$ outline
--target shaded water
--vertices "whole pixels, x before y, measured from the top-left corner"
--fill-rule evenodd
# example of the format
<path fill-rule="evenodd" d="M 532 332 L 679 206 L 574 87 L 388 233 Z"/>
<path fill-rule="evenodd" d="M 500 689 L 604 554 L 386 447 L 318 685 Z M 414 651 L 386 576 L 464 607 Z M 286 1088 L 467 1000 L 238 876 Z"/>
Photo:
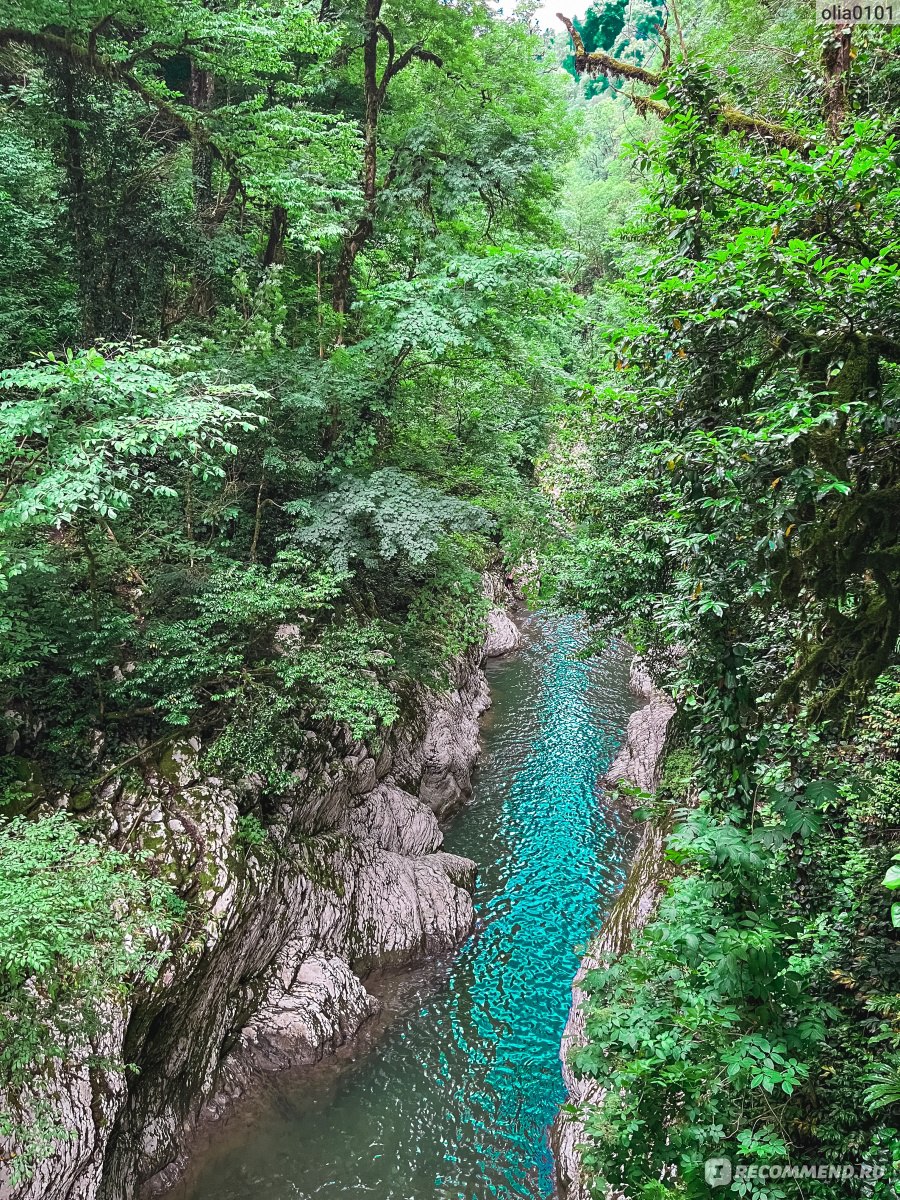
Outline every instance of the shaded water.
<path fill-rule="evenodd" d="M 614 811 L 598 799 L 596 780 L 618 747 L 633 704 L 627 689 L 628 658 L 617 648 L 588 663 L 572 657 L 587 639 L 574 618 L 528 618 L 525 649 L 515 657 L 488 665 L 494 707 L 486 720 L 473 804 L 448 830 L 445 847 L 479 863 L 476 931 L 450 959 L 379 981 L 386 1011 L 351 1054 L 291 1080 L 281 1079 L 251 1114 L 216 1137 L 193 1180 L 180 1194 L 184 1200 L 333 1200 L 338 1197 L 376 1197 L 380 1200 L 475 1200 L 549 1197 L 553 1188 L 547 1130 L 564 1095 L 560 1072 L 559 1047 L 578 959 L 576 949 L 598 928 L 605 910 L 622 881 L 628 840 Z"/>

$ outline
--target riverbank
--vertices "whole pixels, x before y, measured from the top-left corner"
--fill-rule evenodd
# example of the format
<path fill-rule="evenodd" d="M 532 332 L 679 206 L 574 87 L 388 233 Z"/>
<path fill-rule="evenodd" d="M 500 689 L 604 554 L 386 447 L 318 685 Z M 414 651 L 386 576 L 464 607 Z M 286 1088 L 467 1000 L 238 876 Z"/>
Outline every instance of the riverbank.
<path fill-rule="evenodd" d="M 588 973 L 599 970 L 629 949 L 636 935 L 651 919 L 669 877 L 665 853 L 666 839 L 672 825 L 670 815 L 645 821 L 627 877 L 597 937 L 590 944 L 573 983 L 572 1004 L 561 1044 L 561 1057 L 568 1102 L 558 1115 L 550 1133 L 555 1162 L 557 1194 L 560 1200 L 591 1200 L 581 1169 L 579 1147 L 584 1137 L 584 1113 L 601 1106 L 606 1092 L 598 1080 L 575 1073 L 570 1061 L 570 1052 L 585 1042 L 584 993 L 582 986 Z M 657 690 L 638 657 L 633 660 L 628 683 L 633 694 L 645 701 L 630 717 L 625 740 L 602 782 L 610 790 L 622 783 L 651 794 L 656 788 L 669 724 L 676 708 L 669 697 Z"/>

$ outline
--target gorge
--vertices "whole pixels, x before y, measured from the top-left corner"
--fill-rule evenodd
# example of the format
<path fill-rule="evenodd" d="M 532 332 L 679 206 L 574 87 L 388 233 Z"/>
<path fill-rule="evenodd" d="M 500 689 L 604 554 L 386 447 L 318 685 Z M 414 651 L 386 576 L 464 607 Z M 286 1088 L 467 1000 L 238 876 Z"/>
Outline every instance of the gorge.
<path fill-rule="evenodd" d="M 457 0 L 7 0 L 0 25 L 0 1200 L 279 1200 L 367 1195 L 383 1200 L 652 1200 L 837 1200 L 895 1200 L 900 1192 L 900 603 L 900 32 L 885 23 L 824 24 L 807 0 L 597 0 L 581 11 Z"/>
<path fill-rule="evenodd" d="M 586 638 L 577 621 L 536 614 L 524 620 L 524 647 L 487 667 L 492 697 L 471 805 L 449 827 L 444 847 L 479 864 L 475 931 L 460 951 L 406 977 L 382 980 L 395 1009 L 369 1049 L 332 1067 L 323 1064 L 317 1079 L 300 1075 L 267 1097 L 255 1117 L 215 1136 L 204 1163 L 177 1200 L 273 1200 L 286 1196 L 371 1196 L 391 1200 L 436 1196 L 547 1197 L 554 1188 L 547 1132 L 564 1097 L 558 1053 L 579 946 L 593 933 L 622 881 L 631 837 L 627 815 L 596 785 L 619 745 L 634 702 L 627 686 L 629 654 L 612 646 L 596 660 L 577 659 Z"/>

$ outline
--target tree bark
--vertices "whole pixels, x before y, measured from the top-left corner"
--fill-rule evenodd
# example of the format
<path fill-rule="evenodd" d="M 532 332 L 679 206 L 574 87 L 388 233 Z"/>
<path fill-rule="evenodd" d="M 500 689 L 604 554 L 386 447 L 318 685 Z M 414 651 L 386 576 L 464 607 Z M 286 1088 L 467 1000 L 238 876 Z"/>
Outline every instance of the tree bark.
<path fill-rule="evenodd" d="M 92 340 L 98 333 L 98 315 L 104 306 L 98 293 L 95 257 L 92 238 L 92 203 L 90 198 L 84 159 L 83 128 L 85 116 L 81 82 L 76 76 L 76 71 L 68 62 L 60 61 L 57 65 L 56 73 L 61 91 L 65 130 L 63 156 L 66 183 L 65 192 L 69 221 L 74 243 L 82 332 L 86 340 Z"/>
<path fill-rule="evenodd" d="M 365 106 L 363 152 L 363 213 L 352 232 L 344 240 L 334 275 L 332 293 L 332 308 L 341 315 L 346 312 L 352 269 L 360 249 L 373 232 L 377 192 L 377 137 L 379 116 L 386 88 L 379 85 L 377 77 L 377 59 L 380 27 L 379 22 L 382 0 L 366 0 L 364 23 L 364 94 Z M 382 82 L 386 85 L 390 62 Z"/>
<path fill-rule="evenodd" d="M 287 230 L 287 211 L 282 205 L 276 205 L 273 209 L 271 214 L 268 237 L 263 259 L 263 266 L 267 268 L 273 265 L 284 263 L 285 258 L 285 245 Z"/>
<path fill-rule="evenodd" d="M 335 312 L 343 314 L 346 310 L 352 269 L 359 251 L 374 231 L 378 195 L 377 174 L 377 139 L 379 118 L 391 79 L 415 60 L 431 63 L 439 67 L 444 65 L 439 57 L 419 45 L 413 45 L 397 56 L 394 39 L 390 29 L 380 22 L 382 0 L 366 0 L 364 23 L 364 92 L 365 104 L 363 170 L 363 212 L 354 229 L 344 240 L 334 275 L 332 291 L 332 306 Z M 387 46 L 388 58 L 379 81 L 377 72 L 379 42 L 382 38 Z M 387 181 L 392 177 L 389 171 Z"/>
<path fill-rule="evenodd" d="M 825 91 L 824 112 L 828 133 L 832 140 L 838 140 L 848 111 L 848 90 L 851 59 L 851 46 L 852 26 L 835 26 L 833 34 L 826 42 L 823 51 L 823 64 L 825 79 Z"/>
<path fill-rule="evenodd" d="M 193 172 L 195 204 L 197 213 L 203 213 L 213 208 L 213 191 L 212 187 L 213 155 L 208 143 L 194 141 L 193 152 Z M 205 113 L 212 108 L 215 96 L 215 82 L 213 73 L 206 69 L 200 68 L 191 60 L 188 96 L 190 105 L 196 112 Z"/>
<path fill-rule="evenodd" d="M 617 59 L 601 51 L 586 52 L 582 39 L 570 20 L 559 12 L 556 17 L 566 26 L 573 43 L 576 70 L 580 73 L 601 74 L 611 79 L 627 79 L 656 89 L 663 82 L 662 76 L 643 67 Z M 717 102 L 711 107 L 710 114 L 726 131 L 757 135 L 777 145 L 796 150 L 807 150 L 813 140 L 786 127 L 749 113 L 734 108 L 724 102 Z M 641 115 L 652 112 L 663 120 L 672 113 L 671 107 L 658 100 L 633 93 L 625 93 Z"/>

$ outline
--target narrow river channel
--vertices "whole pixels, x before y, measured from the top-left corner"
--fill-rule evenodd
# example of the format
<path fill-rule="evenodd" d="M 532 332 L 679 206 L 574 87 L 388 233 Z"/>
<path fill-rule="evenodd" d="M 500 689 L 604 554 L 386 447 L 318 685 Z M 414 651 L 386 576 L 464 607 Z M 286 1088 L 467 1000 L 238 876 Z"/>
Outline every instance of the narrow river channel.
<path fill-rule="evenodd" d="M 353 1052 L 291 1079 L 280 1078 L 263 1099 L 213 1137 L 178 1200 L 331 1200 L 338 1197 L 372 1197 L 381 1200 L 476 1200 L 548 1197 L 552 1191 L 552 1165 L 546 1133 L 564 1096 L 558 1050 L 580 947 L 597 928 L 623 878 L 629 839 L 615 809 L 598 794 L 597 779 L 618 748 L 634 702 L 627 689 L 628 655 L 617 647 L 588 662 L 576 658 L 587 637 L 575 619 L 534 615 L 526 621 L 524 647 L 517 655 L 488 665 L 494 708 L 487 714 L 473 805 L 448 828 L 445 848 L 479 862 L 476 930 L 454 957 L 417 970 L 384 977 L 373 988 L 385 1002 L 385 1012 Z"/>

